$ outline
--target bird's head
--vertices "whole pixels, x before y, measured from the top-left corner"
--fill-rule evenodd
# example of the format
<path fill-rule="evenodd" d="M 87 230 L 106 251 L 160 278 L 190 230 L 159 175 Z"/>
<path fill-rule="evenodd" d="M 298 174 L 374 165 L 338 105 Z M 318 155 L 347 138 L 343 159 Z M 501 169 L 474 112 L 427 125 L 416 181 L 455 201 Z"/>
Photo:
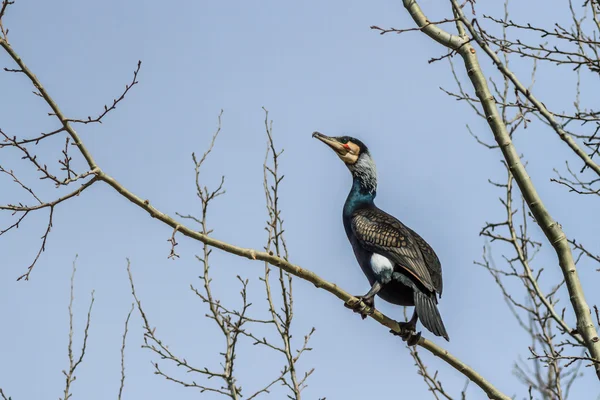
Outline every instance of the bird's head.
<path fill-rule="evenodd" d="M 315 132 L 311 135 L 326 144 L 333 149 L 342 161 L 350 168 L 350 166 L 356 164 L 360 157 L 364 155 L 369 155 L 368 149 L 364 143 L 357 139 L 348 136 L 330 137 L 319 132 Z"/>
<path fill-rule="evenodd" d="M 319 132 L 314 132 L 312 136 L 323 142 L 333 149 L 338 156 L 346 165 L 354 177 L 360 181 L 362 187 L 368 192 L 375 192 L 377 184 L 375 163 L 371 157 L 367 146 L 361 141 L 352 137 L 347 136 L 331 137 L 325 135 Z"/>

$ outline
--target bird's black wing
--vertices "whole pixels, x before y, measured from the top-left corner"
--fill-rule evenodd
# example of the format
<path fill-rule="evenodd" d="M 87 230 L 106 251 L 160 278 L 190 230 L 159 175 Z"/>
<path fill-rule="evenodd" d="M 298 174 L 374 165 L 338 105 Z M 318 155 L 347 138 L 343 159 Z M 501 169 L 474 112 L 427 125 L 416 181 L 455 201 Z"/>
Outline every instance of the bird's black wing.
<path fill-rule="evenodd" d="M 428 290 L 434 292 L 436 288 L 432 279 L 425 259 L 421 251 L 416 237 L 413 232 L 392 216 L 374 207 L 359 209 L 352 214 L 351 225 L 353 232 L 359 243 L 367 250 L 387 257 L 412 276 Z"/>
<path fill-rule="evenodd" d="M 442 269 L 440 261 L 436 254 L 432 248 L 422 237 L 412 230 L 407 227 L 405 228 L 412 234 L 419 249 L 424 259 L 430 275 L 434 286 L 438 294 L 441 295 L 443 290 L 442 273 Z"/>

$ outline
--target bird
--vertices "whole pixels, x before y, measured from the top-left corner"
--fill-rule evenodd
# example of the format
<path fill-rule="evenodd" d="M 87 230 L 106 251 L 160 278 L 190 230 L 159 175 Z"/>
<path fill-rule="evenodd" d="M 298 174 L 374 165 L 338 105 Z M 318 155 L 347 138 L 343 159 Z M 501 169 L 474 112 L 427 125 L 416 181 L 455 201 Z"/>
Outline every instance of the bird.
<path fill-rule="evenodd" d="M 415 307 L 412 317 L 408 322 L 400 323 L 400 333 L 392 332 L 401 336 L 410 345 L 416 345 L 421 337 L 421 332 L 416 333 L 416 324 L 419 319 L 423 326 L 437 336 L 443 337 L 449 342 L 449 337 L 437 307 L 438 299 L 443 290 L 442 271 L 440 260 L 432 248 L 422 237 L 391 215 L 378 208 L 374 202 L 377 191 L 377 176 L 375 163 L 366 145 L 358 139 L 347 136 L 330 137 L 315 131 L 312 136 L 329 146 L 345 164 L 353 178 L 352 186 L 343 207 L 342 217 L 344 228 L 357 260 L 372 287 L 365 295 L 355 296 L 359 301 L 346 306 L 361 314 L 363 319 L 373 312 L 375 295 L 392 304 Z M 370 310 L 366 311 L 364 305 L 368 306 Z"/>

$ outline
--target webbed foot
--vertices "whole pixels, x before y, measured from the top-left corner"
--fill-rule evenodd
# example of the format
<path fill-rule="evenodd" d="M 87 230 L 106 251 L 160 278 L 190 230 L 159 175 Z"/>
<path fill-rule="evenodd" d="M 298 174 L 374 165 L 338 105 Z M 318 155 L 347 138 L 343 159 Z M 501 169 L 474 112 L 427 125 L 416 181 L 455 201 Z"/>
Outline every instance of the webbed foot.
<path fill-rule="evenodd" d="M 406 342 L 408 346 L 415 346 L 419 341 L 421 337 L 421 332 L 416 332 L 416 324 L 412 321 L 407 322 L 399 322 L 400 332 L 397 332 L 393 330 L 390 330 L 391 333 L 402 338 L 402 340 Z"/>
<path fill-rule="evenodd" d="M 358 296 L 354 296 L 359 300 L 351 300 L 343 304 L 345 307 L 350 309 L 355 312 L 360 314 L 363 320 L 367 318 L 367 316 L 372 315 L 374 311 L 374 298 L 372 297 Z"/>

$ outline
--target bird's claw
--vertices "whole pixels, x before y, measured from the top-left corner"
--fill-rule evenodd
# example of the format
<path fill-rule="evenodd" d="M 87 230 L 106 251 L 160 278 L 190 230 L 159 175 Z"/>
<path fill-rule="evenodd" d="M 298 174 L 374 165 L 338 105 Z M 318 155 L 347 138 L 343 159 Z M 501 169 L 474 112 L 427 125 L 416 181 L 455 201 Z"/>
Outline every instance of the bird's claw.
<path fill-rule="evenodd" d="M 416 332 L 415 325 L 410 323 L 399 323 L 400 330 L 398 333 L 394 330 L 390 330 L 391 333 L 402 338 L 402 340 L 406 342 L 408 346 L 415 346 L 419 341 L 421 337 L 421 332 Z"/>
<path fill-rule="evenodd" d="M 368 316 L 374 313 L 374 299 L 366 299 L 361 296 L 355 296 L 357 300 L 352 299 L 343 304 L 345 307 L 351 309 L 355 312 L 360 314 L 362 319 L 364 319 Z"/>
<path fill-rule="evenodd" d="M 418 343 L 421 337 L 421 332 L 409 332 L 407 339 L 404 340 L 406 341 L 408 346 L 416 346 Z"/>

